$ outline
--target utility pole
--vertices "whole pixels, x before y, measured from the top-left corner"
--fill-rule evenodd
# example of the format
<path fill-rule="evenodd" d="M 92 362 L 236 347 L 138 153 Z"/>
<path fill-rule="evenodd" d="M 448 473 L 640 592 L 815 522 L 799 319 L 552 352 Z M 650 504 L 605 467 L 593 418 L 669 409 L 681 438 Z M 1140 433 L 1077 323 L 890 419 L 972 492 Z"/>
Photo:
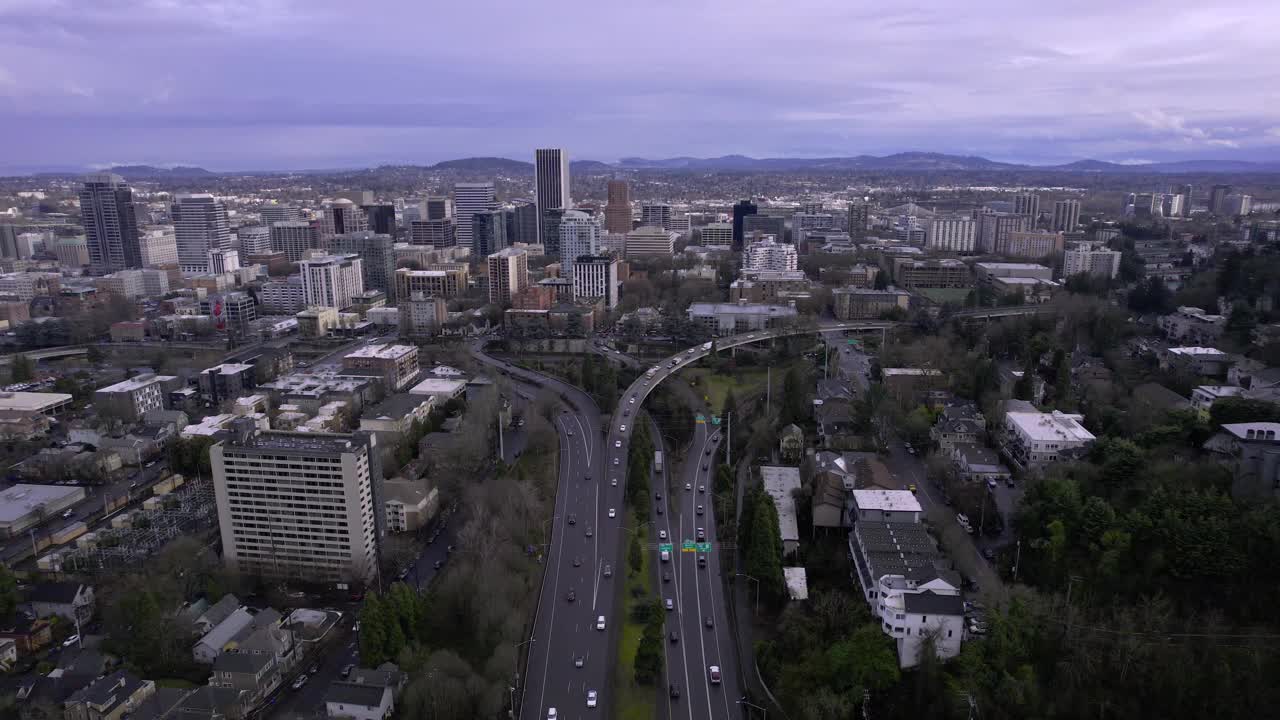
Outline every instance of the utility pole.
<path fill-rule="evenodd" d="M 502 413 L 500 409 L 497 415 L 497 427 L 499 446 L 499 461 L 503 461 L 505 458 L 504 441 L 503 437 L 502 418 Z"/>
<path fill-rule="evenodd" d="M 1020 563 L 1020 554 L 1021 542 L 1019 538 L 1016 544 L 1015 560 L 1013 566 L 1013 580 L 1015 584 L 1017 581 L 1018 571 Z"/>
<path fill-rule="evenodd" d="M 1071 602 L 1071 598 L 1074 582 L 1080 579 L 1079 576 L 1073 575 L 1069 577 L 1066 601 L 1066 613 L 1067 617 L 1066 636 L 1066 642 L 1070 643 L 1072 635 L 1071 634 L 1073 620 L 1073 616 Z"/>
<path fill-rule="evenodd" d="M 731 456 L 731 437 L 732 417 L 732 413 L 726 413 L 726 425 L 725 464 L 732 467 Z"/>
<path fill-rule="evenodd" d="M 771 364 L 767 368 L 766 402 L 766 418 L 771 414 L 771 392 L 772 388 L 771 377 Z"/>

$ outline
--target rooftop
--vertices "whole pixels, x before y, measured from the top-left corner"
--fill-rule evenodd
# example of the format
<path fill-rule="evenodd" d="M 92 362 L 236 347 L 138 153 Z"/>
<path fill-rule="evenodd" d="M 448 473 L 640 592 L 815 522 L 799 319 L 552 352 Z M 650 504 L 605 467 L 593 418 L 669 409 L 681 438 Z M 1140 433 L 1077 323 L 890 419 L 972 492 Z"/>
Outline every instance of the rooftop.
<path fill-rule="evenodd" d="M 0 392 L 0 409 L 6 409 L 39 412 L 51 407 L 71 402 L 73 398 L 70 394 L 58 393 L 30 392 Z"/>
<path fill-rule="evenodd" d="M 203 373 L 207 373 L 231 375 L 252 370 L 254 366 L 249 364 L 229 362 L 225 363 L 206 369 Z"/>
<path fill-rule="evenodd" d="M 962 598 L 958 595 L 940 594 L 927 590 L 919 593 L 904 593 L 903 596 L 906 612 L 913 614 L 962 616 L 964 612 L 964 604 Z"/>
<path fill-rule="evenodd" d="M 794 307 L 764 304 L 760 303 L 694 303 L 689 306 L 688 312 L 692 315 L 712 315 L 727 314 L 750 315 L 766 314 L 777 315 L 794 316 L 798 314 Z"/>
<path fill-rule="evenodd" d="M 144 374 L 98 389 L 98 392 L 131 392 L 155 383 L 164 382 L 176 379 L 176 376 L 164 376 L 152 374 Z"/>
<path fill-rule="evenodd" d="M 1066 414 L 1056 410 L 1051 413 L 1029 412 L 1006 412 L 1007 422 L 1015 426 L 1034 441 L 1060 441 L 1089 442 L 1094 440 L 1095 436 L 1084 428 L 1080 423 L 1082 416 Z"/>
<path fill-rule="evenodd" d="M 863 510 L 878 510 L 892 512 L 921 512 L 922 508 L 915 495 L 907 490 L 859 489 L 854 489 L 852 493 L 856 506 Z"/>
<path fill-rule="evenodd" d="M 1275 441 L 1280 435 L 1280 423 L 1270 422 L 1252 422 L 1248 423 L 1223 424 L 1221 429 L 1239 439 L 1252 440 L 1266 440 Z"/>
<path fill-rule="evenodd" d="M 1050 270 L 1045 266 L 1034 263 L 1018 263 L 996 262 L 977 262 L 974 266 L 986 269 L 1009 271 L 1015 270 L 1038 271 Z"/>
<path fill-rule="evenodd" d="M 361 444 L 354 441 L 352 435 L 344 434 L 310 432 L 258 431 L 243 439 L 233 439 L 226 444 L 231 447 L 261 450 L 291 450 L 316 451 L 330 453 L 342 453 L 356 451 Z"/>
<path fill-rule="evenodd" d="M 420 382 L 408 391 L 411 394 L 421 395 L 452 394 L 463 392 L 467 383 L 463 380 L 430 377 Z"/>
<path fill-rule="evenodd" d="M 40 506 L 49 506 L 66 500 L 69 496 L 78 495 L 83 496 L 84 488 L 73 486 L 41 485 L 18 484 L 0 492 L 0 523 L 11 523 L 27 515 Z"/>
<path fill-rule="evenodd" d="M 764 489 L 773 499 L 778 512 L 780 536 L 783 540 L 799 541 L 799 535 L 794 497 L 790 493 L 801 486 L 799 469 L 794 467 L 774 466 L 760 466 L 760 472 Z"/>
<path fill-rule="evenodd" d="M 804 567 L 784 567 L 784 580 L 788 593 L 788 597 L 792 600 L 804 600 L 808 599 L 808 594 L 806 570 Z"/>
<path fill-rule="evenodd" d="M 325 702 L 339 704 L 373 708 L 380 706 L 387 688 L 377 685 L 339 681 L 331 683 L 324 695 Z"/>
<path fill-rule="evenodd" d="M 1189 346 L 1185 347 L 1173 347 L 1168 349 L 1167 352 L 1175 355 L 1201 357 L 1227 357 L 1227 353 L 1215 348 L 1195 346 Z"/>
<path fill-rule="evenodd" d="M 361 417 L 367 419 L 397 419 L 405 417 L 425 404 L 433 403 L 433 398 L 417 396 L 406 393 L 398 393 L 387 397 L 379 404 L 365 410 Z"/>
<path fill-rule="evenodd" d="M 417 352 L 417 346 L 395 344 L 371 344 L 362 347 L 343 356 L 347 358 L 365 358 L 398 359 Z"/>
<path fill-rule="evenodd" d="M 938 376 L 943 375 L 941 371 L 936 369 L 920 368 L 884 368 L 881 375 L 888 376 Z"/>

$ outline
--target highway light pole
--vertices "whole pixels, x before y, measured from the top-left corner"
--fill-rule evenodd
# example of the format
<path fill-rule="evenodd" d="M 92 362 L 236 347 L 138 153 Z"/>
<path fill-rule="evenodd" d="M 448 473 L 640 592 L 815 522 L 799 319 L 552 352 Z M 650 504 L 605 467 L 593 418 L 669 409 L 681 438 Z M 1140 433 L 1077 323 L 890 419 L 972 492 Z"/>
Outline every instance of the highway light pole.
<path fill-rule="evenodd" d="M 520 647 L 536 642 L 536 638 L 532 636 L 527 640 L 515 645 L 515 656 L 513 660 L 514 672 L 513 679 L 514 677 L 513 685 L 509 687 L 511 698 L 510 716 L 514 718 L 517 709 L 515 704 L 514 695 L 519 686 L 521 680 L 519 670 Z"/>
<path fill-rule="evenodd" d="M 760 586 L 759 580 L 749 575 L 742 573 L 735 573 L 735 576 L 739 576 L 747 578 L 747 579 L 756 583 L 755 615 L 758 615 L 759 592 Z"/>
<path fill-rule="evenodd" d="M 737 704 L 746 706 L 754 709 L 759 710 L 763 713 L 763 720 L 767 720 L 767 709 L 763 707 L 754 704 L 746 700 L 745 696 L 738 700 Z"/>

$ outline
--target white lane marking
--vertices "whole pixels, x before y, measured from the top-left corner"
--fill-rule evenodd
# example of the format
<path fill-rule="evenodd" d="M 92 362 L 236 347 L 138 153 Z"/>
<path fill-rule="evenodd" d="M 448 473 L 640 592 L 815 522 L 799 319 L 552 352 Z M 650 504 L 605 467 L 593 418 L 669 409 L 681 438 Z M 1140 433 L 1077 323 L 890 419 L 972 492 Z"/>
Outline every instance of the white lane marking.
<path fill-rule="evenodd" d="M 583 439 L 586 455 L 587 463 L 587 467 L 591 468 L 591 441 L 587 439 L 587 435 L 578 415 L 576 413 L 572 415 L 579 428 L 579 432 Z"/>
<path fill-rule="evenodd" d="M 593 597 L 592 606 L 593 612 L 596 610 L 600 576 L 598 544 L 600 535 L 605 531 L 604 525 L 600 520 L 600 500 L 599 483 L 594 483 L 593 491 L 595 496 L 595 524 L 599 532 L 593 532 L 593 566 L 596 578 L 593 588 Z"/>
<path fill-rule="evenodd" d="M 553 569 L 550 565 L 555 557 L 554 575 L 550 603 L 550 627 L 555 628 L 555 614 L 558 597 L 558 583 L 560 575 L 559 561 L 562 557 L 563 533 L 554 531 L 551 527 L 552 539 L 546 559 L 549 571 Z M 538 714 L 545 706 L 546 679 L 551 659 L 550 655 L 552 642 L 548 639 L 545 645 L 542 679 L 539 686 L 539 700 L 537 706 Z M 565 476 L 561 482 L 567 482 L 573 471 L 573 455 L 571 451 L 572 440 L 562 433 L 560 437 L 564 444 L 570 460 L 566 465 Z M 562 497 L 566 511 L 568 504 L 568 493 L 557 490 L 556 505 L 560 505 Z M 550 526 L 556 525 L 556 514 L 563 520 L 563 510 L 556 508 Z M 523 698 L 528 689 L 527 681 L 522 696 L 522 716 L 525 705 Z M 563 431 L 569 430 L 561 416 L 560 424 Z M 545 597 L 539 604 L 539 609 L 547 602 Z M 536 630 L 538 619 L 535 615 L 534 627 Z M 545 585 L 543 591 L 545 596 Z"/>

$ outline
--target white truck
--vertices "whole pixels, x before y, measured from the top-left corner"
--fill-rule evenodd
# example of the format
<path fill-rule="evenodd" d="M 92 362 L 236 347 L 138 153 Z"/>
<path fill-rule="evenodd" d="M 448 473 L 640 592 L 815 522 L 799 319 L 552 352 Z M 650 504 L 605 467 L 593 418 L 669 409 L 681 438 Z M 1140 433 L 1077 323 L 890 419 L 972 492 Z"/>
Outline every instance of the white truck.
<path fill-rule="evenodd" d="M 660 553 L 660 560 L 663 562 L 670 562 L 670 552 L 667 550 L 662 550 Z"/>

